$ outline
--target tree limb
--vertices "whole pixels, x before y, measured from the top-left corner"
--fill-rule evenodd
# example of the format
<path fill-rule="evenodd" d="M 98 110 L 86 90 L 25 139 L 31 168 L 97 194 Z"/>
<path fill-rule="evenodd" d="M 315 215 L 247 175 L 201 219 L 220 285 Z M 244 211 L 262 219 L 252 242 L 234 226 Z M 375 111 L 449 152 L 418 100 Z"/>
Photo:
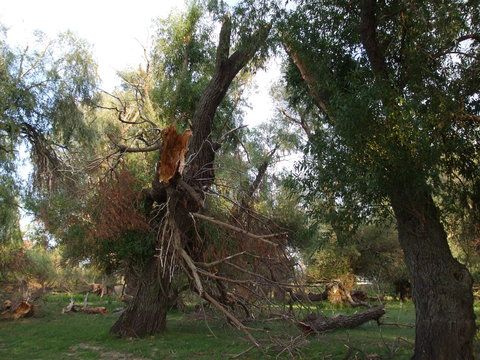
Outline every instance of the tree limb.
<path fill-rule="evenodd" d="M 293 46 L 288 40 L 284 39 L 285 50 L 295 64 L 307 86 L 307 88 L 316 106 L 322 113 L 328 117 L 330 117 L 326 102 L 324 96 L 320 93 L 318 85 L 313 73 L 309 68 L 298 52 L 299 51 L 294 50 Z"/>
<path fill-rule="evenodd" d="M 360 3 L 360 24 L 359 28 L 361 41 L 373 70 L 376 76 L 384 80 L 388 79 L 388 71 L 387 66 L 382 49 L 380 48 L 377 37 L 376 4 L 376 0 L 362 0 Z"/>
<path fill-rule="evenodd" d="M 231 20 L 229 16 L 225 15 L 220 32 L 219 43 L 217 48 L 216 59 L 216 68 L 221 68 L 226 62 L 228 58 L 230 50 L 231 28 Z"/>
<path fill-rule="evenodd" d="M 223 227 L 229 229 L 247 236 L 253 239 L 259 240 L 269 244 L 273 246 L 278 246 L 278 244 L 269 240 L 265 239 L 265 236 L 253 234 L 243 229 L 215 219 L 211 217 L 202 214 L 196 213 L 190 213 L 192 216 L 205 220 Z M 270 233 L 269 237 L 273 237 L 272 233 L 271 235 Z"/>

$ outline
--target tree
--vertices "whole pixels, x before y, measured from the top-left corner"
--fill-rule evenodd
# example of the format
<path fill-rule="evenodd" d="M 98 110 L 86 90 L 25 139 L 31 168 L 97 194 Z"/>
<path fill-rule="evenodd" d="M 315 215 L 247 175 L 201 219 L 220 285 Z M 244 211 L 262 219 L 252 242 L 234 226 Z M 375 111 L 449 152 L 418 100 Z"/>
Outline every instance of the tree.
<path fill-rule="evenodd" d="M 204 191 L 210 187 L 214 179 L 215 152 L 219 147 L 212 138 L 212 132 L 217 109 L 227 93 L 230 85 L 236 76 L 254 56 L 260 46 L 264 44 L 269 28 L 264 26 L 250 36 L 241 40 L 236 51 L 231 53 L 231 22 L 228 17 L 224 17 L 215 57 L 215 66 L 211 77 L 203 90 L 195 107 L 192 120 L 192 135 L 187 156 L 192 157 L 183 173 L 176 172 L 173 178 L 161 181 L 157 171 L 153 180 L 151 189 L 145 192 L 146 215 L 148 219 L 163 219 L 154 226 L 154 234 L 161 234 L 156 237 L 155 247 L 163 250 L 163 254 L 147 259 L 144 267 L 136 296 L 112 328 L 112 332 L 121 336 L 141 336 L 160 332 L 165 329 L 172 274 L 177 257 L 194 284 L 198 295 L 213 303 L 217 302 L 203 289 L 193 263 L 202 260 L 203 247 L 195 233 L 195 224 L 190 214 L 202 210 L 204 206 Z M 161 149 L 163 153 L 170 151 L 168 139 L 164 137 Z M 135 152 L 131 149 L 123 148 L 125 152 Z M 162 160 L 158 166 L 162 170 Z"/>
<path fill-rule="evenodd" d="M 37 43 L 33 44 L 32 49 L 28 47 L 24 50 L 10 49 L 3 38 L 0 42 L 1 49 L 0 58 L 0 85 L 2 96 L 1 120 L 0 124 L 1 138 L 0 151 L 4 154 L 14 154 L 20 142 L 25 141 L 31 148 L 31 159 L 34 166 L 34 178 L 37 189 L 51 190 L 55 181 L 61 180 L 62 150 L 83 142 L 84 146 L 92 135 L 84 121 L 84 114 L 88 107 L 94 104 L 96 92 L 96 69 L 86 43 L 76 38 L 70 33 L 64 33 L 54 40 L 45 39 L 39 34 Z"/>
<path fill-rule="evenodd" d="M 439 212 L 438 197 L 446 195 L 442 190 L 453 176 L 471 179 L 479 175 L 464 164 L 477 163 L 478 157 L 472 150 L 472 145 L 478 141 L 479 6 L 474 2 L 430 2 L 414 3 L 401 1 L 383 2 L 364 0 L 357 3 L 344 1 L 298 2 L 298 7 L 288 15 L 281 36 L 290 60 L 285 76 L 289 87 L 289 101 L 294 108 L 302 103 L 314 123 L 302 171 L 305 191 L 311 205 L 320 202 L 331 206 L 348 224 L 359 218 L 374 219 L 392 208 L 396 219 L 400 242 L 413 283 L 413 293 L 416 309 L 416 324 L 415 359 L 471 359 L 475 326 L 473 310 L 472 279 L 466 268 L 452 256 Z"/>
<path fill-rule="evenodd" d="M 96 68 L 90 55 L 88 45 L 75 37 L 70 33 L 65 33 L 52 40 L 48 40 L 42 34 L 37 33 L 37 40 L 24 49 L 20 49 L 9 46 L 6 39 L 6 31 L 1 27 L 0 40 L 0 134 L 0 246 L 2 268 L 7 262 L 7 256 L 11 258 L 10 264 L 14 264 L 15 254 L 21 255 L 22 236 L 19 225 L 20 214 L 19 207 L 21 195 L 25 195 L 26 200 L 49 192 L 61 182 L 66 180 L 63 174 L 65 156 L 68 150 L 80 145 L 86 145 L 93 134 L 84 121 L 84 114 L 95 101 L 96 75 Z M 17 159 L 21 144 L 31 151 L 31 159 L 34 169 L 33 178 L 34 192 L 28 192 L 17 176 L 18 166 Z"/>

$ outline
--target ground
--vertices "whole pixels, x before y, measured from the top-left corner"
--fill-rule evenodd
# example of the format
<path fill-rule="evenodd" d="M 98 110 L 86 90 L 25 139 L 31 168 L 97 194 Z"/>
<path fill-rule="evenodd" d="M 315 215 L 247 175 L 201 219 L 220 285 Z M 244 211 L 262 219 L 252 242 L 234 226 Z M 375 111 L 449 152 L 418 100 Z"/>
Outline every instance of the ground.
<path fill-rule="evenodd" d="M 243 353 L 235 358 L 248 359 L 289 358 L 288 350 L 281 352 L 294 339 L 298 337 L 299 348 L 292 353 L 296 357 L 306 359 L 409 359 L 412 353 L 414 334 L 414 328 L 389 325 L 379 326 L 373 322 L 354 329 L 338 331 L 326 334 L 308 337 L 305 341 L 298 329 L 282 321 L 253 322 L 250 326 L 260 329 L 253 334 L 264 343 L 270 344 L 263 350 L 248 350 L 250 345 L 239 332 L 219 320 L 202 320 L 191 315 L 175 312 L 169 313 L 167 334 L 143 339 L 119 339 L 109 335 L 108 330 L 117 317 L 112 311 L 122 305 L 112 299 L 90 296 L 89 301 L 96 306 L 106 306 L 110 311 L 108 315 L 89 315 L 77 313 L 62 314 L 61 310 L 69 301 L 68 295 L 47 295 L 40 304 L 34 318 L 0 322 L 0 359 L 97 359 L 108 360 L 123 359 L 127 360 L 160 359 L 227 359 Z M 386 307 L 387 311 L 384 321 L 406 325 L 414 323 L 414 308 L 412 303 L 389 302 Z M 348 313 L 357 310 L 337 307 L 322 302 L 317 308 L 328 316 L 340 313 Z M 480 304 L 477 304 L 477 316 L 480 315 Z M 476 349 L 480 355 L 480 347 L 477 340 Z M 83 298 L 79 296 L 75 298 L 81 303 Z"/>

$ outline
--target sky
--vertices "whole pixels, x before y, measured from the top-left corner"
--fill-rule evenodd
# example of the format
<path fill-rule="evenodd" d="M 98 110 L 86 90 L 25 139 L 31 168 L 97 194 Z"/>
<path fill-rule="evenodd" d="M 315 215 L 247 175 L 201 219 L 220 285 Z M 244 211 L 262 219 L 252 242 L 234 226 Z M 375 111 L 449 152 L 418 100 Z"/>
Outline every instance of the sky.
<path fill-rule="evenodd" d="M 157 0 L 116 1 L 112 0 L 84 0 L 80 2 L 65 0 L 0 0 L 0 24 L 7 28 L 7 40 L 10 45 L 23 48 L 27 45 L 33 43 L 33 34 L 37 29 L 43 32 L 49 37 L 55 37 L 58 33 L 70 30 L 91 44 L 94 57 L 99 67 L 103 90 L 112 90 L 119 82 L 116 76 L 117 71 L 136 67 L 144 62 L 144 48 L 148 49 L 152 24 L 154 19 L 167 17 L 172 10 L 180 11 L 184 8 L 183 1 Z M 249 107 L 245 112 L 245 124 L 252 127 L 271 120 L 274 113 L 274 105 L 269 94 L 271 86 L 278 78 L 280 72 L 278 59 L 274 59 L 262 70 L 258 71 L 253 81 L 252 86 L 247 92 Z M 18 169 L 21 176 L 25 181 L 32 170 L 25 148 L 19 158 L 25 164 Z M 23 212 L 21 221 L 23 229 L 32 220 Z"/>
<path fill-rule="evenodd" d="M 115 1 L 111 0 L 85 0 L 81 2 L 64 0 L 2 0 L 0 4 L 0 23 L 8 28 L 7 39 L 10 44 L 24 47 L 33 41 L 32 35 L 35 30 L 40 30 L 48 36 L 53 37 L 60 32 L 70 30 L 91 44 L 93 53 L 98 65 L 103 89 L 111 91 L 118 82 L 116 72 L 130 67 L 134 68 L 144 63 L 144 48 L 148 49 L 152 23 L 155 18 L 166 18 L 172 10 L 180 11 L 184 6 L 182 1 L 158 0 Z M 255 126 L 262 122 L 268 121 L 273 115 L 273 104 L 269 94 L 269 90 L 273 82 L 278 78 L 279 70 L 278 62 L 272 62 L 266 69 L 259 71 L 253 82 L 252 88 L 248 93 L 250 101 L 250 108 L 246 113 L 245 123 L 250 126 Z"/>

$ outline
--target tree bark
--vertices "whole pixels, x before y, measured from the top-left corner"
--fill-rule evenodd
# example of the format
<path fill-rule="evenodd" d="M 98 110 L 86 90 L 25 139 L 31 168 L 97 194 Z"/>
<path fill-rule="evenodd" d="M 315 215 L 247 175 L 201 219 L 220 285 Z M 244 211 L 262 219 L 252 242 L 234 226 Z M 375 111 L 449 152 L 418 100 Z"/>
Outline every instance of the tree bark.
<path fill-rule="evenodd" d="M 340 315 L 330 318 L 320 315 L 309 316 L 297 325 L 305 332 L 310 333 L 318 333 L 335 330 L 341 328 L 353 328 L 361 325 L 369 321 L 374 320 L 378 321 L 385 313 L 384 307 L 375 307 L 367 310 L 363 312 L 351 315 Z"/>
<path fill-rule="evenodd" d="M 163 332 L 166 328 L 166 318 L 169 305 L 169 301 L 170 283 L 169 274 L 163 277 L 159 271 L 157 258 L 153 258 L 145 267 L 142 276 L 138 283 L 138 287 L 135 295 L 117 321 L 112 327 L 110 331 L 111 333 L 121 337 L 140 337 Z"/>
<path fill-rule="evenodd" d="M 473 359 L 473 340 L 475 333 L 475 318 L 473 310 L 472 279 L 466 267 L 453 258 L 448 243 L 446 233 L 440 220 L 439 213 L 425 180 L 421 179 L 421 171 L 412 174 L 411 180 L 397 180 L 406 178 L 404 172 L 415 172 L 415 166 L 405 166 L 400 173 L 392 174 L 392 189 L 390 199 L 396 217 L 400 243 L 405 255 L 407 267 L 413 280 L 413 294 L 416 310 L 416 339 L 413 360 L 439 359 Z M 389 84 L 389 70 L 381 47 L 377 38 L 377 0 L 361 0 L 360 5 L 360 37 L 373 71 L 379 83 Z M 397 97 L 385 96 L 384 102 L 388 107 L 396 108 Z M 399 91 L 393 87 L 394 93 Z"/>
<path fill-rule="evenodd" d="M 458 262 L 452 255 L 447 241 L 447 237 L 431 195 L 425 184 L 422 189 L 418 184 L 412 185 L 395 191 L 391 195 L 391 202 L 396 216 L 400 242 L 404 252 L 406 263 L 413 281 L 413 297 L 415 301 L 416 315 L 416 333 L 414 359 L 419 360 L 435 359 L 439 360 L 466 359 L 473 359 L 473 340 L 475 333 L 475 316 L 473 310 L 472 279 L 466 267 Z"/>

